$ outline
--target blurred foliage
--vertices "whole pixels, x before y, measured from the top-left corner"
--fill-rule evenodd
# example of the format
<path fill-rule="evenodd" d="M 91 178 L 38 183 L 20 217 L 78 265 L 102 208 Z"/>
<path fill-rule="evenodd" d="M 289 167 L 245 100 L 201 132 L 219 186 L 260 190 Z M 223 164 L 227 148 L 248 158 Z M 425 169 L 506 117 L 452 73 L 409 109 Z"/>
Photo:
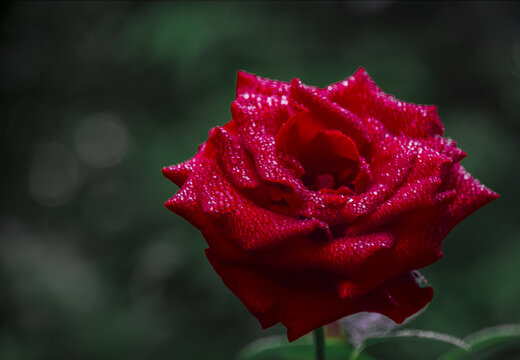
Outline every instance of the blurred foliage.
<path fill-rule="evenodd" d="M 310 335 L 305 336 L 291 343 L 288 342 L 284 335 L 258 339 L 241 350 L 237 356 L 237 360 L 315 360 L 315 345 Z M 344 360 L 351 359 L 351 353 L 356 350 L 341 338 L 328 338 L 326 342 L 325 355 L 327 360 Z M 373 360 L 367 353 L 361 353 L 356 360 Z"/>
<path fill-rule="evenodd" d="M 228 122 L 237 69 L 285 81 L 297 76 L 307 83 L 323 86 L 351 75 L 359 66 L 365 67 L 380 87 L 406 101 L 436 104 L 449 135 L 469 154 L 463 163 L 470 172 L 503 196 L 459 225 L 445 241 L 443 260 L 423 271 L 437 293 L 427 311 L 412 326 L 462 336 L 486 326 L 520 322 L 520 234 L 519 217 L 520 151 L 520 3 L 508 2 L 447 2 L 443 3 L 357 2 L 227 2 L 12 2 L 1 5 L 1 83 L 0 160 L 2 164 L 0 226 L 0 359 L 230 359 L 246 344 L 259 337 L 284 333 L 280 326 L 265 331 L 223 284 L 204 258 L 202 235 L 182 219 L 168 212 L 161 204 L 177 190 L 160 174 L 161 167 L 187 159 L 206 138 L 210 127 Z M 373 356 L 385 359 L 432 359 L 447 349 L 431 344 L 395 343 L 373 347 Z M 520 351 L 518 347 L 500 355 L 499 359 L 518 359 Z"/>

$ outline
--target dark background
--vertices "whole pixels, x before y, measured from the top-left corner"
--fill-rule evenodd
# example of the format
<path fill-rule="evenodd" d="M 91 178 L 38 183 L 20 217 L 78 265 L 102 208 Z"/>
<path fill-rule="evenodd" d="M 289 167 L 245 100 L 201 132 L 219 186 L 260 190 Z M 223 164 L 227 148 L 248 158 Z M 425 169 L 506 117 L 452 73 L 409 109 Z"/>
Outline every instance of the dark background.
<path fill-rule="evenodd" d="M 520 322 L 520 191 L 519 151 L 520 115 L 520 4 L 515 2 L 401 3 L 389 2 L 209 2 L 205 3 L 161 2 L 132 3 L 124 2 L 13 2 L 2 5 L 0 35 L 1 57 L 0 161 L 1 167 L 0 250 L 0 359 L 231 359 L 242 346 L 258 337 L 285 332 L 281 326 L 263 332 L 256 320 L 222 283 L 204 257 L 204 240 L 197 230 L 162 206 L 177 188 L 161 176 L 161 167 L 188 159 L 207 137 L 209 128 L 228 122 L 238 69 L 286 81 L 296 76 L 310 84 L 324 86 L 350 75 L 362 65 L 384 90 L 408 102 L 436 104 L 447 132 L 469 156 L 462 162 L 470 172 L 503 196 L 462 223 L 446 238 L 443 260 L 422 271 L 437 292 L 427 311 L 410 326 L 464 336 L 486 326 Z M 449 347 L 422 343 L 401 342 L 375 347 L 372 353 L 383 359 L 430 359 Z M 518 359 L 520 350 L 512 348 L 501 353 L 499 359 Z"/>

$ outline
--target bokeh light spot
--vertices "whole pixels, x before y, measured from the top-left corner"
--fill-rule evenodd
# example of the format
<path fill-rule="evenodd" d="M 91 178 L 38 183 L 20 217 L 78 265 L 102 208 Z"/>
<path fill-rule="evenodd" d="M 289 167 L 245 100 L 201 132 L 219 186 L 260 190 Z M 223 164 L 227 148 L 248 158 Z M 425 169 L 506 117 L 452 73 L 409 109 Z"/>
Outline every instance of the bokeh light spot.
<path fill-rule="evenodd" d="M 75 144 L 77 153 L 84 162 L 91 166 L 99 168 L 104 168 L 114 166 L 120 163 L 128 152 L 129 136 L 127 127 L 116 113 L 106 112 L 102 112 L 93 114 L 80 122 L 75 135 Z"/>

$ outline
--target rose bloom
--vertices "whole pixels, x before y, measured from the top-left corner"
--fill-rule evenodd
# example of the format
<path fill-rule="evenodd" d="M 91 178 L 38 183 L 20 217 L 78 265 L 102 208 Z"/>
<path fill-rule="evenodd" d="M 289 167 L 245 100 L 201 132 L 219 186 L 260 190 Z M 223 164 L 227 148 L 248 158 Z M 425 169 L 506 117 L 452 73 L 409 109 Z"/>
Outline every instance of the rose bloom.
<path fill-rule="evenodd" d="M 350 314 L 364 311 L 381 313 L 399 323 L 422 308 L 432 299 L 433 289 L 418 279 L 416 271 L 441 259 L 441 242 L 456 224 L 498 195 L 478 182 L 459 163 L 466 153 L 456 147 L 455 142 L 442 136 L 444 130 L 435 106 L 416 105 L 398 100 L 380 90 L 362 68 L 352 76 L 323 89 L 305 85 L 296 78 L 289 83 L 261 78 L 244 72 L 238 72 L 236 98 L 231 107 L 232 120 L 223 126 L 211 129 L 209 137 L 192 159 L 163 169 L 163 174 L 181 188 L 165 205 L 171 210 L 186 219 L 201 231 L 208 244 L 206 256 L 225 284 L 259 320 L 264 329 L 281 321 L 288 328 L 287 337 L 292 341 L 314 329 Z"/>

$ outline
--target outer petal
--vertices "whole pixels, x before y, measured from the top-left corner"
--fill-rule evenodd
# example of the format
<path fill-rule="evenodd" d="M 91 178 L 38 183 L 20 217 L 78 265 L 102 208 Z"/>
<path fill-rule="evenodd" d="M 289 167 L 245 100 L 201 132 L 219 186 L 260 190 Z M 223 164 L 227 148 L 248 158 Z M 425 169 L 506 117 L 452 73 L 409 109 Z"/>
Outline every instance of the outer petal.
<path fill-rule="evenodd" d="M 261 180 L 257 174 L 254 162 L 249 154 L 245 151 L 238 138 L 225 129 L 220 127 L 216 127 L 211 131 L 209 140 L 215 148 L 215 155 L 220 166 L 228 179 L 236 186 L 240 188 L 254 188 L 261 186 Z"/>
<path fill-rule="evenodd" d="M 401 101 L 385 93 L 378 87 L 375 84 L 364 69 L 360 68 L 354 75 L 339 83 L 330 86 L 326 89 L 327 95 L 331 100 L 352 111 L 361 116 L 367 116 L 376 118 L 382 122 L 392 133 L 398 135 L 403 134 L 409 136 L 421 138 L 437 134 L 442 135 L 444 129 L 437 113 L 437 107 L 429 105 L 418 105 Z"/>
<path fill-rule="evenodd" d="M 224 176 L 222 171 L 208 159 L 204 165 L 204 171 L 195 174 L 197 185 L 194 190 L 199 204 L 203 211 L 218 227 L 223 236 L 243 250 L 262 250 L 279 247 L 294 237 L 308 235 L 315 231 L 327 232 L 327 225 L 315 219 L 299 219 L 275 213 L 254 204 L 237 191 Z"/>
<path fill-rule="evenodd" d="M 257 262 L 273 268 L 280 273 L 313 271 L 326 273 L 333 277 L 347 277 L 351 280 L 356 281 L 361 278 L 361 272 L 379 262 L 383 254 L 391 249 L 394 244 L 394 238 L 392 234 L 387 232 L 376 232 L 372 233 L 335 239 L 331 241 L 321 241 L 309 238 L 300 238 L 290 247 L 284 247 L 276 250 L 257 254 Z M 367 290 L 375 287 L 376 283 L 370 283 Z M 381 278 L 385 280 L 385 274 L 380 274 Z"/>
<path fill-rule="evenodd" d="M 288 93 L 289 84 L 285 82 L 264 78 L 242 71 L 238 71 L 237 75 L 236 96 L 242 95 L 246 93 L 256 94 L 273 95 L 287 95 Z"/>
<path fill-rule="evenodd" d="M 458 223 L 474 212 L 491 201 L 498 198 L 499 195 L 480 183 L 477 179 L 473 178 L 472 175 L 467 172 L 461 164 L 455 164 L 450 172 L 445 175 L 445 188 L 455 190 L 455 196 L 444 213 L 443 220 L 445 224 L 444 228 L 449 231 Z"/>
<path fill-rule="evenodd" d="M 187 179 L 189 175 L 197 164 L 198 158 L 197 160 L 197 155 L 191 159 L 179 164 L 166 167 L 165 166 L 162 170 L 163 175 L 170 180 L 180 187 Z"/>
<path fill-rule="evenodd" d="M 362 156 L 366 154 L 365 148 L 375 141 L 383 136 L 387 132 L 384 128 L 377 120 L 370 118 L 365 119 L 360 117 L 346 108 L 340 106 L 329 99 L 318 89 L 304 85 L 297 79 L 292 79 L 290 91 L 291 98 L 300 103 L 307 108 L 326 121 L 329 128 L 332 129 L 340 130 L 353 139 L 356 143 Z"/>
<path fill-rule="evenodd" d="M 254 95 L 237 99 L 232 105 L 232 111 L 233 117 L 238 124 L 240 141 L 248 151 L 253 155 L 258 175 L 265 181 L 275 183 L 285 187 L 298 194 L 303 194 L 306 190 L 298 174 L 293 168 L 287 167 L 282 158 L 278 155 L 275 144 L 275 136 L 282 123 L 286 121 L 289 116 L 287 106 L 279 97 Z"/>
<path fill-rule="evenodd" d="M 173 212 L 184 218 L 196 227 L 200 228 L 206 219 L 198 202 L 195 193 L 195 186 L 194 179 L 192 178 L 183 184 L 181 189 L 171 198 L 165 203 L 166 207 Z"/>
<path fill-rule="evenodd" d="M 219 260 L 212 252 L 208 250 L 207 255 L 211 263 L 226 285 L 245 305 L 258 319 L 264 328 L 271 326 L 281 321 L 288 329 L 287 338 L 292 341 L 319 327 L 345 316 L 358 312 L 365 311 L 379 312 L 400 323 L 423 307 L 431 300 L 433 293 L 431 287 L 423 288 L 418 285 L 411 274 L 405 274 L 389 281 L 365 295 L 354 300 L 340 298 L 328 278 L 316 273 L 295 273 L 284 276 L 277 275 L 260 268 L 226 263 Z"/>

